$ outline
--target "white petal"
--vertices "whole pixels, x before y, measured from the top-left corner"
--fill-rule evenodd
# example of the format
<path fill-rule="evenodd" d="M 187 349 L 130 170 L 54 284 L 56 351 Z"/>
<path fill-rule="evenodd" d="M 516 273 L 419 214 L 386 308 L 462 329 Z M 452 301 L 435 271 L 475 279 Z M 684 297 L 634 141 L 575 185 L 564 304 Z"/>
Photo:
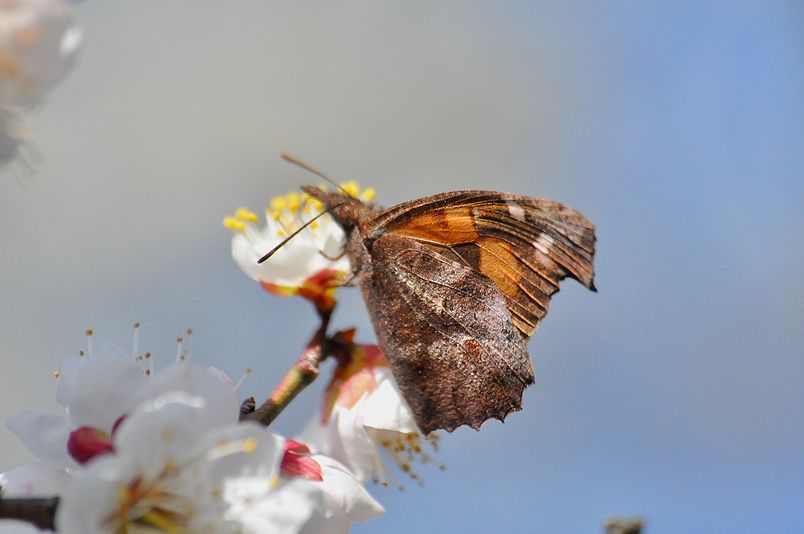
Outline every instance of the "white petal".
<path fill-rule="evenodd" d="M 257 260 L 280 242 L 276 240 L 259 240 L 251 242 L 242 234 L 236 234 L 232 240 L 232 255 L 235 261 L 244 273 L 254 280 L 259 281 L 263 280 L 274 284 L 295 287 L 300 286 L 304 280 L 317 272 L 318 258 L 323 259 L 326 266 L 326 258 L 320 255 L 315 245 L 305 240 L 292 240 L 276 252 L 268 261 L 258 264 Z"/>
<path fill-rule="evenodd" d="M 142 402 L 155 399 L 168 392 L 178 391 L 203 398 L 207 428 L 233 424 L 237 422 L 239 415 L 239 404 L 235 390 L 223 381 L 219 371 L 205 368 L 197 365 L 186 363 L 179 363 L 170 366 L 154 375 L 134 396 L 137 401 Z"/>
<path fill-rule="evenodd" d="M 137 402 L 135 394 L 148 380 L 133 358 L 124 355 L 113 345 L 105 345 L 93 357 L 73 358 L 66 358 L 62 367 L 57 394 L 58 401 L 68 408 L 71 420 L 75 426 L 91 426 L 110 432 L 114 424 L 120 416 L 128 412 Z"/>
<path fill-rule="evenodd" d="M 243 526 L 244 532 L 251 534 L 269 533 L 274 534 L 297 534 L 323 506 L 323 498 L 321 493 L 304 480 L 293 480 L 282 483 L 280 487 L 265 494 L 265 498 L 254 500 L 254 490 L 260 491 L 267 481 L 260 479 L 240 479 L 229 483 L 225 492 L 225 498 L 230 504 L 230 515 Z M 249 492 L 248 483 L 256 485 Z"/>
<path fill-rule="evenodd" d="M 118 487 L 132 479 L 137 474 L 133 467 L 118 457 L 107 455 L 93 460 L 86 471 L 80 476 L 75 476 L 64 492 L 57 510 L 56 519 L 57 530 L 61 534 L 99 534 L 107 532 L 103 525 L 105 519 L 113 514 L 118 505 Z"/>
<path fill-rule="evenodd" d="M 323 481 L 319 483 L 325 495 L 325 503 L 329 511 L 333 510 L 338 512 L 351 522 L 361 522 L 378 516 L 384 513 L 384 507 L 369 494 L 361 483 L 343 465 L 331 458 L 321 455 L 312 455 L 314 459 L 322 466 L 322 473 Z"/>
<path fill-rule="evenodd" d="M 379 368 L 375 370 L 378 386 L 369 396 L 363 409 L 363 424 L 369 427 L 406 433 L 419 432 L 412 411 L 402 395 L 391 375 L 390 370 L 386 368 Z"/>
<path fill-rule="evenodd" d="M 280 465 L 284 452 L 284 438 L 268 431 L 259 425 L 250 422 L 218 429 L 205 436 L 202 446 L 207 452 L 205 463 L 206 468 L 205 477 L 214 484 L 228 478 L 247 477 L 260 477 L 268 482 L 279 475 Z"/>
<path fill-rule="evenodd" d="M 364 426 L 362 414 L 368 396 L 364 395 L 351 409 L 336 404 L 327 425 L 322 425 L 318 415 L 311 420 L 300 435 L 299 441 L 309 444 L 314 451 L 328 456 L 337 460 L 347 467 L 359 480 L 364 481 L 371 479 L 378 462 L 377 449 Z"/>
<path fill-rule="evenodd" d="M 205 401 L 202 397 L 194 396 L 181 392 L 171 392 L 140 405 L 122 422 L 114 436 L 116 456 L 126 458 L 147 478 L 155 477 L 167 464 L 182 464 L 196 460 L 199 453 L 198 444 L 213 427 L 207 417 Z"/>
<path fill-rule="evenodd" d="M 2 494 L 3 498 L 27 497 L 48 497 L 60 495 L 70 480 L 70 476 L 65 468 L 57 468 L 40 464 L 28 464 L 13 469 L 4 473 L 0 474 L 0 487 L 2 487 Z"/>
<path fill-rule="evenodd" d="M 67 451 L 67 442 L 73 426 L 63 417 L 32 411 L 27 411 L 8 417 L 7 426 L 35 456 L 44 462 L 56 466 L 73 466 L 77 465 Z"/>

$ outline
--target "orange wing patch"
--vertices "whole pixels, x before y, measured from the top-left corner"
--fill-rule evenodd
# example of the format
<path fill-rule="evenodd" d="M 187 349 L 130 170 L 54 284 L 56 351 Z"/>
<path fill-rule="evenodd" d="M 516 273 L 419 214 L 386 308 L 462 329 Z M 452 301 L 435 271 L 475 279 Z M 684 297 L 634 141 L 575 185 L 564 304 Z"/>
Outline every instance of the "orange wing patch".
<path fill-rule="evenodd" d="M 594 290 L 592 260 L 594 253 L 594 224 L 574 209 L 553 201 L 484 191 L 463 191 L 443 194 L 400 205 L 380 214 L 375 222 L 380 231 L 413 238 L 454 261 L 458 261 L 480 272 L 492 280 L 505 298 L 513 323 L 524 336 L 529 337 L 535 332 L 541 319 L 546 315 L 550 297 L 558 290 L 560 281 L 568 275 Z"/>
<path fill-rule="evenodd" d="M 478 237 L 473 218 L 471 206 L 449 206 L 451 207 L 430 210 L 406 221 L 402 224 L 393 228 L 393 234 L 410 237 L 426 243 L 436 243 L 446 245 L 452 245 L 471 242 L 475 241 Z"/>

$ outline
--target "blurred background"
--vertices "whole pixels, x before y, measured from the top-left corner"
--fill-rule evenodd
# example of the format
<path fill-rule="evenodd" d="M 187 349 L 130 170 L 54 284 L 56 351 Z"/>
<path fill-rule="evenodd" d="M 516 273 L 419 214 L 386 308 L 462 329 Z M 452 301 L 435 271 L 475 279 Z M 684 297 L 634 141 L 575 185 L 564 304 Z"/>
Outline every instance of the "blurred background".
<path fill-rule="evenodd" d="M 550 313 L 529 346 L 538 383 L 525 392 L 524 410 L 475 432 L 464 428 L 444 437 L 439 457 L 448 470 L 420 468 L 426 487 L 370 490 L 388 508 L 385 517 L 354 527 L 356 534 L 410 532 L 599 532 L 606 516 L 644 516 L 651 534 L 685 532 L 804 532 L 804 9 L 800 2 L 341 2 L 104 0 L 77 6 L 86 41 L 76 67 L 32 118 L 33 142 L 43 158 L 30 178 L 0 175 L 0 333 L 2 356 L 0 419 L 27 408 L 58 412 L 52 371 L 85 346 L 84 329 L 94 327 L 96 345 L 106 340 L 129 348 L 132 323 L 142 321 L 141 345 L 165 365 L 172 359 L 175 337 L 194 327 L 193 358 L 239 376 L 247 366 L 255 369 L 240 392 L 263 397 L 274 387 L 317 325 L 312 308 L 300 299 L 280 299 L 263 292 L 234 265 L 221 219 L 242 204 L 260 212 L 270 197 L 318 180 L 279 159 L 281 150 L 298 155 L 338 178 L 376 187 L 384 205 L 448 190 L 472 188 L 494 189 L 560 200 L 586 213 L 598 225 L 597 295 L 568 280 L 553 300 Z M 285 434 L 297 432 L 318 405 L 323 379 L 304 392 L 274 426 Z M 357 290 L 343 290 L 334 326 L 358 325 L 361 340 L 375 339 Z M 0 433 L 0 471 L 32 459 L 11 432 Z"/>

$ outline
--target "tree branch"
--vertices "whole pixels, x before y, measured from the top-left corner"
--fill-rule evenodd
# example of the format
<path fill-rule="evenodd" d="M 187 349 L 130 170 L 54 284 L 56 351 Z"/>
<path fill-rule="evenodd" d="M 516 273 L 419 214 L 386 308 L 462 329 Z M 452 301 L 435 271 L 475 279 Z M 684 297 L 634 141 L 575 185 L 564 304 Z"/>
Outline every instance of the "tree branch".
<path fill-rule="evenodd" d="M 28 522 L 40 529 L 44 529 L 55 530 L 55 516 L 59 501 L 59 497 L 52 497 L 50 498 L 14 498 L 10 499 L 0 498 L 0 519 L 13 519 Z"/>
<path fill-rule="evenodd" d="M 321 323 L 297 361 L 288 371 L 280 383 L 263 404 L 255 409 L 252 408 L 253 399 L 246 399 L 241 407 L 241 421 L 255 421 L 265 426 L 269 426 L 291 401 L 305 388 L 317 378 L 319 365 L 328 356 L 330 349 L 330 343 L 327 335 L 332 309 L 317 308 Z"/>
<path fill-rule="evenodd" d="M 641 534 L 644 523 L 643 519 L 639 517 L 634 517 L 625 519 L 613 517 L 604 520 L 605 534 Z"/>

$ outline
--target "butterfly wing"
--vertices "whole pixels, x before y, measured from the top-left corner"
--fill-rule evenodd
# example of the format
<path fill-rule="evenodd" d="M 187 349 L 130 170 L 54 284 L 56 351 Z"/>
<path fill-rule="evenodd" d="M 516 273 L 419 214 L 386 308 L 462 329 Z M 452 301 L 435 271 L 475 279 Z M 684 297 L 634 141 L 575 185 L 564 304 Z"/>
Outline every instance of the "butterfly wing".
<path fill-rule="evenodd" d="M 559 282 L 569 275 L 594 291 L 592 258 L 594 254 L 595 230 L 593 223 L 579 212 L 557 202 L 510 194 L 482 191 L 459 191 L 436 195 L 398 205 L 378 214 L 372 222 L 372 238 L 388 235 L 407 237 L 490 278 L 503 294 L 513 322 L 519 331 L 527 338 L 533 334 L 547 311 L 550 298 L 559 288 Z"/>
<path fill-rule="evenodd" d="M 486 420 L 493 417 L 503 420 L 508 413 L 520 409 L 523 389 L 533 381 L 533 373 L 524 338 L 513 324 L 504 296 L 490 279 L 471 268 L 445 256 L 412 238 L 388 234 L 376 239 L 371 246 L 372 268 L 361 279 L 361 285 L 380 344 L 388 358 L 398 384 L 409 403 L 420 428 L 425 434 L 440 427 L 450 431 L 465 423 L 476 429 Z"/>

